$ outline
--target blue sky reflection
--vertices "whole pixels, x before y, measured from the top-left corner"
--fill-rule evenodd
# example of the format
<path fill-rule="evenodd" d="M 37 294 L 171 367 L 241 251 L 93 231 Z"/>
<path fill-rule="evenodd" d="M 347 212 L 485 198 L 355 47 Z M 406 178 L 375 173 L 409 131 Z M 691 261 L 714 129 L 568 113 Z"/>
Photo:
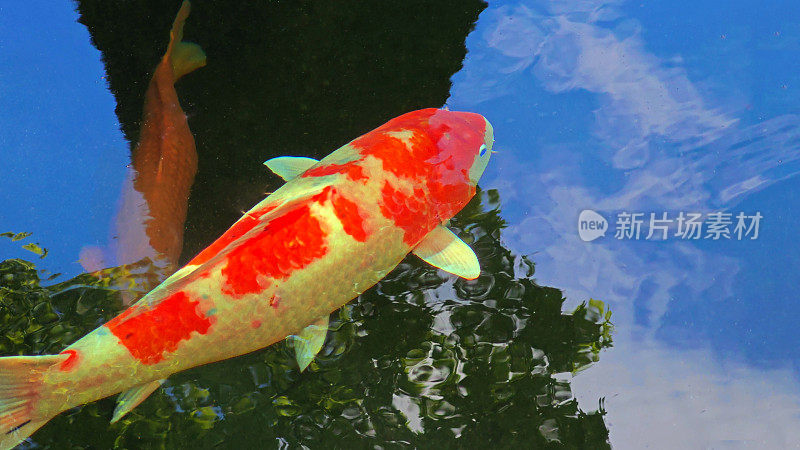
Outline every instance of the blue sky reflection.
<path fill-rule="evenodd" d="M 796 116 L 798 71 L 786 72 L 796 62 L 799 41 L 779 37 L 797 35 L 797 16 L 775 15 L 767 5 L 752 4 L 747 14 L 718 15 L 718 6 L 700 4 L 702 11 L 675 3 L 653 7 L 619 1 L 491 2 L 467 42 L 469 52 L 462 71 L 454 76 L 449 107 L 483 112 L 494 125 L 498 154 L 488 169 L 483 186 L 500 189 L 504 216 L 512 225 L 503 236 L 516 252 L 532 254 L 540 284 L 560 287 L 573 304 L 593 296 L 611 303 L 617 330 L 614 347 L 591 369 L 572 380 L 577 396 L 588 402 L 605 395 L 613 445 L 622 449 L 682 440 L 689 448 L 754 442 L 771 447 L 796 442 L 800 350 L 795 345 L 793 311 L 796 297 L 798 249 L 792 233 L 800 208 L 797 196 L 800 148 L 800 117 Z M 591 243 L 580 241 L 575 224 L 581 210 L 646 212 L 760 212 L 765 218 L 757 241 L 617 241 L 612 234 Z M 752 420 L 754 412 L 772 421 L 771 430 Z M 642 404 L 652 405 L 652 415 L 640 412 Z M 709 21 L 698 24 L 688 19 L 699 15 Z M 736 72 L 720 72 L 719 63 Z M 753 15 L 766 18 L 756 24 Z"/>
<path fill-rule="evenodd" d="M 0 217 L 0 231 L 33 232 L 30 240 L 39 242 L 51 251 L 40 267 L 73 276 L 83 271 L 77 261 L 81 246 L 108 241 L 111 219 L 115 210 L 129 156 L 127 143 L 122 136 L 114 110 L 116 103 L 105 82 L 105 73 L 99 52 L 92 46 L 87 28 L 77 22 L 78 15 L 70 1 L 55 2 L 41 0 L 0 6 L 0 60 L 13 63 L 0 65 L 0 150 L 3 160 L 0 170 L 0 200 L 4 213 Z M 21 257 L 29 259 L 33 255 L 5 239 L 0 242 L 0 252 L 6 257 Z"/>
<path fill-rule="evenodd" d="M 716 2 L 660 2 L 656 5 L 619 1 L 557 0 L 536 2 L 492 1 L 466 42 L 469 50 L 463 69 L 455 75 L 448 107 L 479 112 L 493 121 L 497 151 L 481 186 L 500 190 L 504 217 L 512 226 L 503 234 L 507 245 L 518 253 L 533 255 L 539 283 L 563 289 L 572 305 L 591 297 L 610 302 L 617 327 L 614 348 L 602 354 L 600 362 L 571 381 L 583 408 L 589 409 L 604 395 L 614 448 L 638 448 L 670 442 L 675 448 L 752 445 L 778 449 L 800 441 L 798 406 L 800 351 L 796 345 L 795 309 L 800 253 L 794 231 L 799 215 L 800 164 L 800 58 L 800 7 L 787 2 L 781 7 L 746 1 L 721 12 Z M 0 61 L 13 61 L 0 67 L 0 149 L 4 163 L 0 168 L 0 231 L 28 231 L 52 252 L 41 265 L 55 272 L 79 273 L 78 254 L 82 246 L 106 244 L 128 160 L 128 143 L 123 139 L 114 111 L 115 103 L 105 84 L 103 65 L 71 3 L 38 1 L 0 7 Z M 575 226 L 579 212 L 587 208 L 603 212 L 758 211 L 765 217 L 758 241 L 616 241 L 611 235 L 588 244 L 580 240 Z M 32 257 L 13 243 L 0 241 L 3 257 Z"/>

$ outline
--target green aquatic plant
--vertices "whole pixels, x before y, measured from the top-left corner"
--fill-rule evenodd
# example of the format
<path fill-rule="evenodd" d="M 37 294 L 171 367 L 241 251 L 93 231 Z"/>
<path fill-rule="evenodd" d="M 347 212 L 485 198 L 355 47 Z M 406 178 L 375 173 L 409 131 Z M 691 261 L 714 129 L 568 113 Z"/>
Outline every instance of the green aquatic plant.
<path fill-rule="evenodd" d="M 22 248 L 36 254 L 41 258 L 44 258 L 47 254 L 48 250 L 42 247 L 37 243 L 28 243 L 21 245 L 21 249 Z M 15 233 L 11 232 L 3 232 L 5 233 L 0 233 L 0 237 L 5 237 L 9 238 L 13 242 L 19 241 L 28 237 L 32 234 L 28 232 Z"/>
<path fill-rule="evenodd" d="M 591 300 L 571 312 L 562 312 L 564 297 L 558 289 L 539 286 L 532 278 L 535 268 L 529 258 L 519 257 L 501 245 L 500 235 L 505 224 L 499 214 L 499 197 L 496 191 L 482 192 L 448 225 L 475 249 L 484 272 L 476 281 L 458 280 L 410 256 L 386 278 L 331 317 L 331 328 L 322 352 L 305 372 L 300 373 L 288 345 L 281 343 L 261 351 L 176 374 L 160 390 L 117 424 L 107 424 L 114 407 L 113 399 L 105 399 L 61 414 L 34 435 L 32 441 L 43 447 L 152 448 L 208 447 L 223 445 L 228 448 L 275 447 L 426 447 L 459 445 L 609 448 L 603 408 L 585 413 L 572 396 L 567 375 L 584 369 L 598 359 L 601 350 L 611 345 L 610 315 L 601 301 Z M 42 286 L 35 264 L 16 259 L 0 262 L 0 348 L 4 355 L 54 353 L 121 311 L 120 290 L 130 289 L 131 273 L 148 272 L 124 267 L 81 276 L 50 286 Z"/>

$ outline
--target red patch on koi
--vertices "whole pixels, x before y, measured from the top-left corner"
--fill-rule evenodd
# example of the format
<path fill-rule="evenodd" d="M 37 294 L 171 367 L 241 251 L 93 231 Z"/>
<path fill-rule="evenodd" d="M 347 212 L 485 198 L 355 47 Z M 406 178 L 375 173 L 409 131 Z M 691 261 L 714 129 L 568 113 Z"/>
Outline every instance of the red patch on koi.
<path fill-rule="evenodd" d="M 204 263 L 215 256 L 231 243 L 238 239 L 260 223 L 260 218 L 277 207 L 277 205 L 270 205 L 243 217 L 227 230 L 226 232 L 187 263 L 187 265 L 199 265 Z"/>
<path fill-rule="evenodd" d="M 226 279 L 227 285 L 223 287 L 223 293 L 240 297 L 247 294 L 261 292 L 269 286 L 269 279 L 286 279 L 294 270 L 304 268 L 327 253 L 326 234 L 319 220 L 312 215 L 308 205 L 303 205 L 269 221 L 263 230 L 229 252 L 226 257 L 226 264 L 222 269 L 222 274 Z"/>
<path fill-rule="evenodd" d="M 137 314 L 130 316 L 132 308 L 108 322 L 106 326 L 120 341 L 129 351 L 133 357 L 145 364 L 154 364 L 163 360 L 165 352 L 174 352 L 181 341 L 190 339 L 192 332 L 206 334 L 213 322 L 211 318 L 205 316 L 198 311 L 198 302 L 192 299 L 182 290 L 165 298 L 151 309 L 145 309 Z"/>
<path fill-rule="evenodd" d="M 345 232 L 360 242 L 365 242 L 368 236 L 364 226 L 364 220 L 356 203 L 342 196 L 336 189 L 331 186 L 327 186 L 321 191 L 310 199 L 321 204 L 330 199 L 334 212 L 342 225 Z"/>
<path fill-rule="evenodd" d="M 468 170 L 473 164 L 475 155 L 468 151 L 464 151 L 464 147 L 478 147 L 484 138 L 477 130 L 485 130 L 485 123 L 482 117 L 476 114 L 450 112 L 433 109 L 427 109 L 406 114 L 390 121 L 373 131 L 353 141 L 352 145 L 360 150 L 362 155 L 371 155 L 381 160 L 384 169 L 398 176 L 413 180 L 436 181 L 445 184 L 469 184 Z M 407 132 L 412 131 L 410 138 L 404 141 L 389 134 L 391 132 Z"/>
<path fill-rule="evenodd" d="M 437 207 L 435 214 L 440 221 L 446 220 L 454 216 L 475 193 L 475 188 L 472 184 L 466 183 L 444 184 L 437 182 L 427 182 L 428 193 Z"/>
<path fill-rule="evenodd" d="M 399 177 L 403 177 L 412 179 L 425 178 L 431 170 L 423 162 L 436 154 L 430 150 L 436 150 L 429 145 L 415 145 L 409 148 L 405 142 L 399 138 L 381 132 L 373 131 L 353 141 L 352 145 L 360 150 L 364 156 L 372 156 L 381 160 L 383 169 Z M 414 148 L 420 148 L 420 152 L 413 152 Z"/>
<path fill-rule="evenodd" d="M 74 369 L 77 365 L 80 359 L 79 352 L 73 349 L 69 349 L 61 352 L 61 354 L 69 354 L 68 358 L 60 364 L 59 369 L 61 371 L 70 371 Z"/>
<path fill-rule="evenodd" d="M 350 179 L 354 181 L 358 181 L 367 179 L 363 169 L 358 163 L 358 161 L 352 161 L 344 164 L 333 164 L 325 165 L 313 168 L 305 172 L 301 177 L 314 177 L 331 175 L 336 174 L 345 174 Z"/>
<path fill-rule="evenodd" d="M 381 211 L 384 216 L 394 221 L 396 225 L 405 231 L 404 241 L 411 246 L 415 245 L 438 224 L 430 209 L 423 190 L 418 188 L 410 195 L 396 189 L 388 183 L 385 183 L 381 191 L 382 197 Z"/>
<path fill-rule="evenodd" d="M 464 148 L 477 148 L 484 137 L 479 130 L 485 130 L 485 122 L 481 115 L 465 113 L 454 113 L 432 109 L 427 109 L 406 114 L 390 121 L 373 131 L 353 141 L 352 145 L 358 149 L 362 155 L 370 155 L 381 160 L 383 168 L 399 178 L 408 180 L 425 187 L 414 189 L 413 194 L 396 189 L 387 183 L 383 186 L 381 210 L 384 215 L 405 231 L 404 242 L 414 245 L 429 231 L 458 212 L 476 192 L 469 178 L 469 170 L 474 162 L 475 155 Z M 389 133 L 412 131 L 408 139 L 400 139 Z"/>
<path fill-rule="evenodd" d="M 375 130 L 394 130 L 402 128 L 420 128 L 428 125 L 429 119 L 438 113 L 442 113 L 442 111 L 434 108 L 428 108 L 404 114 L 393 119 L 392 119 Z"/>
<path fill-rule="evenodd" d="M 364 227 L 364 220 L 357 204 L 349 199 L 341 195 L 334 195 L 332 199 L 332 204 L 336 215 L 340 221 L 346 233 L 351 236 L 357 241 L 361 242 L 365 242 L 368 236 L 367 232 Z"/>
<path fill-rule="evenodd" d="M 321 204 L 325 202 L 330 196 L 334 188 L 331 186 L 326 186 L 323 190 L 311 197 L 311 201 Z"/>

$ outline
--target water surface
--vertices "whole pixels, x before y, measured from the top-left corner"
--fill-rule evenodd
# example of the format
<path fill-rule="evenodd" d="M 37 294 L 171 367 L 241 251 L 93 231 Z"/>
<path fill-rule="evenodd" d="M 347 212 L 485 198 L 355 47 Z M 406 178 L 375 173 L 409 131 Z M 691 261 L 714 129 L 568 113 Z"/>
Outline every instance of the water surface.
<path fill-rule="evenodd" d="M 201 168 L 190 201 L 184 258 L 192 257 L 278 182 L 259 165 L 268 157 L 289 154 L 318 157 L 401 112 L 434 105 L 482 113 L 494 124 L 497 150 L 481 183 L 482 193 L 453 224 L 477 251 L 486 274 L 474 283 L 458 282 L 410 258 L 383 282 L 337 315 L 323 354 L 306 373 L 298 374 L 284 346 L 179 374 L 122 422 L 108 427 L 114 401 L 106 400 L 63 414 L 34 436 L 30 445 L 59 448 L 67 441 L 84 446 L 291 446 L 414 445 L 422 447 L 478 444 L 642 448 L 787 447 L 798 440 L 798 354 L 793 315 L 800 253 L 792 232 L 799 215 L 798 186 L 798 5 L 739 1 L 722 9 L 712 2 L 540 1 L 413 3 L 380 9 L 308 4 L 239 9 L 196 1 L 186 35 L 207 50 L 209 65 L 181 81 L 177 89 L 197 142 Z M 0 6 L 0 60 L 14 63 L 0 65 L 1 129 L 0 231 L 33 231 L 26 241 L 1 240 L 3 258 L 20 257 L 62 277 L 39 284 L 35 270 L 18 262 L 3 262 L 2 270 L 17 277 L 6 283 L 3 354 L 54 352 L 120 311 L 118 292 L 78 276 L 77 256 L 81 246 L 106 242 L 131 143 L 137 140 L 142 96 L 177 6 L 150 2 L 119 7 L 84 1 Z M 620 212 L 762 214 L 759 239 L 685 240 L 672 236 L 665 240 L 615 239 L 613 231 L 589 243 L 579 239 L 578 215 L 589 208 L 611 221 Z M 50 249 L 44 260 L 19 247 L 30 240 Z M 613 328 L 603 321 L 610 310 Z"/>

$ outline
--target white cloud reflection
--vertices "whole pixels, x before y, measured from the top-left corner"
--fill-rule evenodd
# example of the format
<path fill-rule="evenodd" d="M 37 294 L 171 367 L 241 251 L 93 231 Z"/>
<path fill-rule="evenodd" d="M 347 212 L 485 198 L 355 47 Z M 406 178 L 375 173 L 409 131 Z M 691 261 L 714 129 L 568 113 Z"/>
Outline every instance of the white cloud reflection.
<path fill-rule="evenodd" d="M 790 370 L 762 370 L 716 357 L 699 342 L 695 350 L 679 349 L 661 343 L 654 337 L 676 294 L 685 302 L 727 299 L 734 295 L 733 284 L 743 264 L 735 258 L 705 252 L 685 243 L 646 246 L 608 240 L 600 245 L 582 243 L 574 229 L 581 209 L 651 211 L 730 209 L 749 195 L 800 172 L 800 116 L 786 115 L 743 127 L 735 115 L 718 110 L 690 78 L 679 56 L 665 60 L 649 52 L 636 22 L 623 17 L 615 1 L 552 1 L 536 8 L 519 4 L 493 5 L 481 15 L 476 31 L 468 39 L 469 55 L 455 81 L 448 104 L 455 109 L 482 110 L 480 104 L 497 107 L 495 122 L 498 154 L 483 186 L 499 188 L 507 215 L 519 215 L 503 236 L 510 248 L 523 253 L 534 253 L 540 284 L 558 287 L 574 302 L 592 297 L 611 302 L 616 325 L 615 348 L 601 355 L 601 362 L 572 381 L 584 408 L 591 408 L 598 397 L 605 396 L 612 444 L 617 448 L 707 448 L 751 446 L 781 448 L 800 441 L 798 381 Z M 533 84 L 553 96 L 589 92 L 597 105 L 590 128 L 592 146 L 536 140 L 536 110 L 527 117 L 502 118 L 503 105 L 514 105 L 520 90 Z M 580 169 L 587 157 L 602 160 L 617 183 L 604 189 L 588 185 Z M 504 119 L 514 121 L 508 134 L 530 133 L 513 143 L 502 142 Z M 648 313 L 643 328 L 635 322 L 636 305 Z M 537 146 L 533 161 L 524 146 Z M 531 122 L 525 131 L 517 129 L 527 120 Z"/>
<path fill-rule="evenodd" d="M 600 362 L 572 380 L 571 384 L 581 407 L 586 408 L 596 404 L 598 398 L 604 396 L 608 413 L 606 422 L 610 432 L 612 445 L 617 449 L 668 448 L 794 448 L 800 440 L 798 397 L 800 386 L 791 370 L 761 370 L 731 361 L 721 361 L 706 349 L 677 351 L 650 340 L 637 341 L 617 340 L 617 350 L 602 355 Z"/>

